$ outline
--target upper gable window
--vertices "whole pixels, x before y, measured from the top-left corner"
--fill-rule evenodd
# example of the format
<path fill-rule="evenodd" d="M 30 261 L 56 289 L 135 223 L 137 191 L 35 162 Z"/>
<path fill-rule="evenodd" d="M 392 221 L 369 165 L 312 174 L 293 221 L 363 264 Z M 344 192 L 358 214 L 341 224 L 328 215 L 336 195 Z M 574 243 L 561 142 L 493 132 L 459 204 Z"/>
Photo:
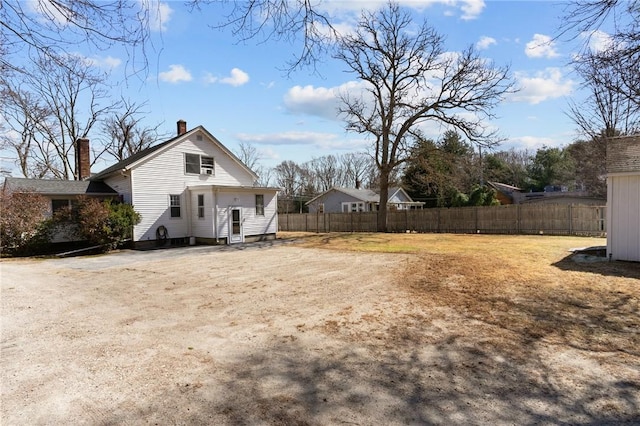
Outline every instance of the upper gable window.
<path fill-rule="evenodd" d="M 214 157 L 202 156 L 198 154 L 185 153 L 185 172 L 188 174 L 195 174 L 214 175 Z"/>

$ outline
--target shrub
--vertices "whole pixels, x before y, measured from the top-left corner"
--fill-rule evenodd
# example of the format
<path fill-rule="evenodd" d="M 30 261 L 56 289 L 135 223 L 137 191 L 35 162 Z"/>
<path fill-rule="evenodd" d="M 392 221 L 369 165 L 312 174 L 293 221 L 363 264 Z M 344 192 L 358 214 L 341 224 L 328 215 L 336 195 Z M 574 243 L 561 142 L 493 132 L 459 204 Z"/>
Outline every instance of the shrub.
<path fill-rule="evenodd" d="M 49 210 L 49 200 L 41 195 L 34 192 L 23 192 L 17 193 L 3 192 L 0 196 L 0 209 L 2 213 L 0 217 L 0 251 L 4 254 L 39 254 L 50 241 L 53 230 L 53 223 L 46 218 Z"/>
<path fill-rule="evenodd" d="M 92 244 L 102 246 L 105 251 L 113 249 L 132 236 L 131 233 L 134 225 L 140 222 L 140 216 L 131 205 L 123 204 L 113 200 L 101 200 L 94 198 L 80 197 L 76 205 L 70 210 L 63 210 L 55 215 L 54 220 L 58 227 L 67 230 L 70 237 L 87 241 Z"/>

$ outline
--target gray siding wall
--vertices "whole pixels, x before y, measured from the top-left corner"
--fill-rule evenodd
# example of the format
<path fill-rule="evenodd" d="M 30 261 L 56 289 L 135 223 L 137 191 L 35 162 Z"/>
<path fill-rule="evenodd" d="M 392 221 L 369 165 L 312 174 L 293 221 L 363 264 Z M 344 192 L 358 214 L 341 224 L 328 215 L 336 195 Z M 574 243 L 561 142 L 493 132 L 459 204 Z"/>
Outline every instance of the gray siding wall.
<path fill-rule="evenodd" d="M 309 212 L 313 213 L 317 212 L 320 204 L 324 203 L 324 213 L 338 213 L 342 212 L 342 202 L 361 202 L 361 200 L 339 191 L 335 190 L 332 190 L 323 196 L 319 198 L 309 205 Z"/>

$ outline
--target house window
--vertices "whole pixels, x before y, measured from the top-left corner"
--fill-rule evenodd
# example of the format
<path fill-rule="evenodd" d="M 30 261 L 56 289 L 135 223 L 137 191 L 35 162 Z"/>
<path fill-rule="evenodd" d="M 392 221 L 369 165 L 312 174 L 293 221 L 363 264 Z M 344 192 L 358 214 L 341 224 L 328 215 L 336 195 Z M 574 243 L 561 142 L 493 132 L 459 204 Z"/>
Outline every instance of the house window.
<path fill-rule="evenodd" d="M 201 163 L 201 169 L 200 174 L 213 175 L 214 173 L 214 161 L 213 157 L 208 157 L 202 156 L 200 157 Z"/>
<path fill-rule="evenodd" d="M 181 218 L 181 214 L 180 195 L 170 195 L 170 217 L 173 218 Z"/>
<path fill-rule="evenodd" d="M 324 213 L 324 203 L 320 203 L 318 206 L 318 213 Z"/>
<path fill-rule="evenodd" d="M 197 203 L 198 203 L 197 207 L 198 213 L 198 218 L 204 218 L 205 213 L 204 202 L 204 195 L 202 194 L 198 194 L 197 199 Z"/>
<path fill-rule="evenodd" d="M 344 202 L 346 203 L 342 203 L 342 212 L 345 213 L 349 213 L 364 212 L 365 210 L 365 203 L 363 202 Z"/>
<path fill-rule="evenodd" d="M 193 174 L 214 175 L 214 157 L 202 156 L 197 154 L 193 154 L 185 153 L 185 172 L 188 174 Z"/>
<path fill-rule="evenodd" d="M 264 195 L 262 194 L 256 194 L 255 197 L 255 207 L 256 215 L 263 216 L 264 216 Z"/>
<path fill-rule="evenodd" d="M 196 154 L 187 154 L 189 153 L 185 154 L 185 169 L 186 173 L 191 174 L 199 174 L 200 168 L 200 156 Z"/>
<path fill-rule="evenodd" d="M 52 201 L 51 199 L 52 205 L 52 213 L 54 214 L 64 209 L 69 208 L 71 204 L 71 200 L 67 199 L 53 199 Z"/>

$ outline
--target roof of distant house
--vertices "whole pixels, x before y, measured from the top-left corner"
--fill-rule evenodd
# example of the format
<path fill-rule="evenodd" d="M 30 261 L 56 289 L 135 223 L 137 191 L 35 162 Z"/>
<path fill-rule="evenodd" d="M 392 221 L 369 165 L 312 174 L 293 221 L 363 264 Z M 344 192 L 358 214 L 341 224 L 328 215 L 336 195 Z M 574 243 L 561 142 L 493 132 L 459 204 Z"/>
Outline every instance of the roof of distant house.
<path fill-rule="evenodd" d="M 338 191 L 364 202 L 375 203 L 379 203 L 380 199 L 380 193 L 370 189 L 345 188 L 339 187 L 334 187 L 327 191 L 323 192 L 306 203 L 309 204 L 331 191 Z M 390 200 L 398 191 L 402 191 L 406 195 L 409 200 L 412 198 L 400 187 L 389 187 L 388 194 Z M 415 203 L 412 200 L 407 203 Z"/>

